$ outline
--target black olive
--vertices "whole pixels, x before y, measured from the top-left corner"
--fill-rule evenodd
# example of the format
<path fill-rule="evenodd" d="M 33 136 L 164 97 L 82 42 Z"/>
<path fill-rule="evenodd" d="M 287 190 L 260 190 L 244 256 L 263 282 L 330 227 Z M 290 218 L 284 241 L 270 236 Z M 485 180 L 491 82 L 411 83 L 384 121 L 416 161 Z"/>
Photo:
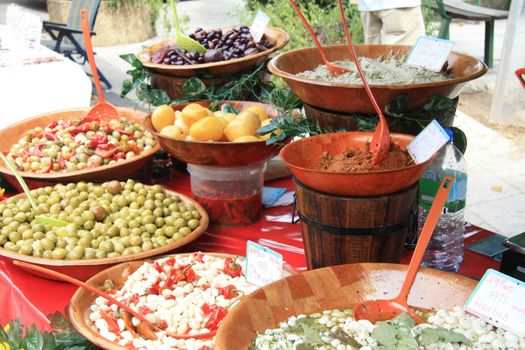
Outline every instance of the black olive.
<path fill-rule="evenodd" d="M 250 47 L 248 48 L 244 51 L 244 55 L 246 56 L 258 53 L 259 52 L 256 48 Z"/>
<path fill-rule="evenodd" d="M 204 62 L 208 63 L 211 62 L 216 62 L 224 60 L 224 57 L 222 53 L 216 50 L 210 49 L 212 50 L 207 50 L 205 54 L 204 55 Z"/>

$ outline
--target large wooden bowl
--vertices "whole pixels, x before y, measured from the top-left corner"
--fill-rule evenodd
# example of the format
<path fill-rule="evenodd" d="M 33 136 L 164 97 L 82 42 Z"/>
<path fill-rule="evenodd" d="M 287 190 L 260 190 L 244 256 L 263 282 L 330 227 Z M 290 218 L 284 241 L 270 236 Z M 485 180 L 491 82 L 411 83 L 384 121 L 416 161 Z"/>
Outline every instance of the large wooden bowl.
<path fill-rule="evenodd" d="M 192 199 L 186 196 L 172 191 L 166 190 L 167 194 L 175 194 L 179 196 L 184 203 L 192 203 L 201 214 L 200 225 L 188 235 L 182 238 L 164 246 L 146 251 L 140 253 L 113 258 L 70 260 L 56 260 L 23 255 L 0 247 L 0 256 L 4 256 L 10 259 L 24 261 L 57 271 L 84 281 L 90 278 L 96 274 L 114 265 L 148 258 L 167 253 L 175 249 L 185 245 L 196 239 L 204 233 L 209 223 L 209 218 L 203 207 L 198 203 Z M 27 270 L 28 272 L 46 278 L 50 278 L 45 275 L 41 275 L 31 270 Z M 21 194 L 14 197 L 25 198 L 25 194 Z"/>
<path fill-rule="evenodd" d="M 272 27 L 267 27 L 265 31 L 265 37 L 270 43 L 274 45 L 272 48 L 259 53 L 231 60 L 218 62 L 190 65 L 183 65 L 179 66 L 175 65 L 155 64 L 151 62 L 151 57 L 157 50 L 163 46 L 177 44 L 174 39 L 165 40 L 155 44 L 138 53 L 137 57 L 144 65 L 148 70 L 165 75 L 181 77 L 190 77 L 194 76 L 203 77 L 218 77 L 230 75 L 247 71 L 255 68 L 263 63 L 269 55 L 285 46 L 289 40 L 289 36 L 283 29 Z"/>
<path fill-rule="evenodd" d="M 160 150 L 160 145 L 158 142 L 151 150 L 142 152 L 138 155 L 128 160 L 123 160 L 111 165 L 105 165 L 100 167 L 67 172 L 55 172 L 44 174 L 18 171 L 25 180 L 30 188 L 36 188 L 45 185 L 52 185 L 56 183 L 65 183 L 82 181 L 101 182 L 117 179 L 126 179 L 142 170 L 150 161 L 156 152 Z M 0 151 L 6 153 L 10 150 L 11 146 L 19 140 L 21 136 L 31 129 L 38 127 L 46 127 L 51 121 L 63 119 L 67 120 L 79 118 L 87 112 L 90 108 L 77 108 L 57 111 L 40 115 L 23 120 L 0 130 Z M 146 113 L 128 108 L 122 108 L 117 108 L 119 115 L 140 125 Z M 9 183 L 21 190 L 20 186 L 11 172 L 1 161 L 0 164 L 0 171 Z"/>
<path fill-rule="evenodd" d="M 182 162 L 199 165 L 220 166 L 230 167 L 239 166 L 245 166 L 256 163 L 265 161 L 272 158 L 278 154 L 281 147 L 291 140 L 286 140 L 277 145 L 266 145 L 266 141 L 246 142 L 241 142 L 237 143 L 229 142 L 205 142 L 181 140 L 159 134 L 155 130 L 151 122 L 151 115 L 144 117 L 144 126 L 157 137 L 162 147 L 171 155 Z M 251 105 L 258 105 L 264 107 L 271 118 L 277 117 L 277 111 L 271 105 L 256 102 L 242 101 L 226 101 L 223 103 L 229 103 L 239 111 Z M 171 106 L 175 110 L 181 110 L 189 103 L 185 103 Z M 193 102 L 206 107 L 210 105 L 210 101 Z"/>
<path fill-rule="evenodd" d="M 355 131 L 324 134 L 301 139 L 284 146 L 280 153 L 280 157 L 289 167 L 295 177 L 306 186 L 318 191 L 331 194 L 349 196 L 378 196 L 396 192 L 406 189 L 419 180 L 421 176 L 430 164 L 433 158 L 419 164 L 414 164 L 404 168 L 357 173 L 337 173 L 324 170 L 316 170 L 317 163 L 325 151 L 333 155 L 339 154 L 349 148 L 357 148 L 363 150 L 372 138 L 374 132 L 363 132 Z M 403 134 L 390 133 L 391 139 L 402 148 L 406 147 L 415 136 Z"/>
<path fill-rule="evenodd" d="M 93 294 L 83 289 L 78 289 L 72 297 L 68 310 L 71 322 L 78 331 L 91 342 L 104 349 L 113 350 L 127 350 L 127 348 L 123 347 L 104 338 L 97 332 L 93 323 L 89 317 L 90 311 L 90 306 L 95 302 L 96 296 Z M 102 286 L 106 280 L 112 280 L 116 289 L 121 288 L 125 283 L 128 275 L 136 270 L 146 261 L 151 261 L 152 259 L 136 261 L 120 264 L 102 271 L 88 280 L 87 283 L 96 287 Z M 236 257 L 235 255 L 216 253 L 206 253 L 204 254 L 216 256 L 223 258 L 228 257 Z M 283 272 L 284 276 L 289 276 L 294 273 L 286 268 Z M 184 253 L 182 254 L 175 254 L 172 256 L 185 256 L 193 253 Z"/>
<path fill-rule="evenodd" d="M 374 109 L 364 89 L 362 84 L 350 84 L 346 85 L 312 80 L 299 77 L 294 75 L 307 70 L 311 70 L 323 63 L 317 48 L 302 48 L 284 53 L 272 59 L 268 65 L 270 72 L 284 79 L 295 94 L 304 102 L 310 105 L 336 112 L 375 113 Z M 447 73 L 453 75 L 453 79 L 438 82 L 406 85 L 402 84 L 382 85 L 371 85 L 371 89 L 380 107 L 384 110 L 384 105 L 402 94 L 408 95 L 410 103 L 409 107 L 421 106 L 434 94 L 439 94 L 451 98 L 456 98 L 466 82 L 482 76 L 487 70 L 486 65 L 479 60 L 468 55 L 452 52 L 448 58 Z M 411 48 L 410 46 L 393 45 L 355 45 L 358 56 L 375 58 L 388 56 L 392 53 L 398 53 L 408 54 Z M 347 44 L 323 47 L 327 57 L 331 61 L 351 59 Z"/>
<path fill-rule="evenodd" d="M 294 275 L 275 282 L 256 291 L 242 299 L 239 303 L 226 317 L 220 327 L 216 339 L 215 350 L 246 350 L 251 342 L 255 339 L 257 332 L 263 332 L 267 329 L 275 328 L 292 315 L 313 313 L 328 309 L 351 308 L 361 301 L 373 299 L 386 299 L 395 297 L 399 291 L 406 274 L 407 265 L 371 263 L 359 263 L 322 268 Z M 463 305 L 476 285 L 475 281 L 458 275 L 427 268 L 420 268 L 408 299 L 408 304 L 416 308 L 425 310 L 448 309 L 456 305 Z"/>

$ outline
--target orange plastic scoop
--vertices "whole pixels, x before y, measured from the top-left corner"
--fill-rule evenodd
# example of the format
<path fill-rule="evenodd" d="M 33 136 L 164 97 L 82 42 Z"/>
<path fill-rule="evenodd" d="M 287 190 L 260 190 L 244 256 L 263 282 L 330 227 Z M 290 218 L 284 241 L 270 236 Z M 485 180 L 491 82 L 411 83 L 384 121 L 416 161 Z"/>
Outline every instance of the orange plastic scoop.
<path fill-rule="evenodd" d="M 309 32 L 320 52 L 322 59 L 327 67 L 330 73 L 335 76 L 350 72 L 350 70 L 346 68 L 333 64 L 328 60 L 316 35 L 306 19 L 299 8 L 293 0 L 288 0 Z"/>
<path fill-rule="evenodd" d="M 524 68 L 520 68 L 515 71 L 515 73 L 518 78 L 518 79 L 523 87 L 525 88 L 525 78 L 524 80 L 525 72 L 525 66 Z"/>
<path fill-rule="evenodd" d="M 368 96 L 372 103 L 375 110 L 379 117 L 379 121 L 370 144 L 370 150 L 374 156 L 374 163 L 377 164 L 381 163 L 385 158 L 389 151 L 390 147 L 390 136 L 388 124 L 383 114 L 374 97 L 362 71 L 350 36 L 343 8 L 342 0 L 338 0 L 340 12 L 342 17 L 343 25 L 345 33 L 353 59 L 356 65 L 356 67 L 361 78 Z"/>
<path fill-rule="evenodd" d="M 123 310 L 137 318 L 149 328 L 153 329 L 156 331 L 160 331 L 161 329 L 147 320 L 144 316 L 130 308 L 129 306 L 119 301 L 109 294 L 98 289 L 90 285 L 65 274 L 39 266 L 30 263 L 14 260 L 12 264 L 28 270 L 31 270 L 50 277 L 56 279 L 75 285 L 106 299 L 112 304 L 116 305 Z M 155 339 L 158 337 L 152 332 L 148 339 Z"/>
<path fill-rule="evenodd" d="M 114 106 L 107 102 L 107 101 L 104 97 L 99 78 L 92 47 L 90 31 L 88 20 L 88 14 L 86 9 L 82 9 L 80 13 L 82 28 L 88 60 L 90 65 L 97 92 L 100 101 L 93 107 L 90 110 L 85 117 L 97 119 L 118 119 L 119 117 L 118 112 Z"/>
<path fill-rule="evenodd" d="M 431 208 L 408 267 L 406 276 L 399 295 L 393 299 L 379 300 L 369 300 L 356 305 L 353 311 L 354 320 L 366 319 L 373 323 L 380 321 L 390 320 L 403 312 L 407 312 L 418 324 L 424 321 L 407 305 L 407 298 L 414 281 L 422 259 L 432 234 L 447 198 L 454 184 L 454 179 L 445 175 L 442 181 Z"/>

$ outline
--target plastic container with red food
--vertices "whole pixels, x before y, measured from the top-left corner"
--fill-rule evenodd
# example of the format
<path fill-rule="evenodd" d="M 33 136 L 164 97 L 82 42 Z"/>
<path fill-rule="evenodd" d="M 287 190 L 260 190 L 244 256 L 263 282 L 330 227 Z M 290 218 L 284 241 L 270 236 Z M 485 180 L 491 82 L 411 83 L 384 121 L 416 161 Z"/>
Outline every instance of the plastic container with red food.
<path fill-rule="evenodd" d="M 207 211 L 212 225 L 227 227 L 236 227 L 249 225 L 259 220 L 262 210 L 262 191 L 264 179 L 265 161 L 247 166 L 239 167 L 219 167 L 188 164 L 188 170 L 191 180 L 191 187 L 194 197 Z"/>

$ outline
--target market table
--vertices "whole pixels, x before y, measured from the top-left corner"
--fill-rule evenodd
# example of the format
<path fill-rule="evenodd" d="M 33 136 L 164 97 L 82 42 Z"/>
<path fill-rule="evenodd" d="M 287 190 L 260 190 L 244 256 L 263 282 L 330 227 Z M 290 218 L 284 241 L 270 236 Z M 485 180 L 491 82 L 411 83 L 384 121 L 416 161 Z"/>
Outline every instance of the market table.
<path fill-rule="evenodd" d="M 197 251 L 210 252 L 221 252 L 245 256 L 246 242 L 250 240 L 268 247 L 282 254 L 286 263 L 296 271 L 304 271 L 306 267 L 300 224 L 292 224 L 292 206 L 284 206 L 265 209 L 261 220 L 253 225 L 241 228 L 209 228 L 206 233 L 191 244 L 174 251 L 174 253 Z M 14 266 L 10 260 L 5 258 L 0 258 L 0 264 L 4 261 L 4 267 L 13 282 L 33 305 L 45 315 L 64 310 L 76 289 L 75 286 L 34 276 Z M 458 274 L 479 280 L 488 268 L 499 269 L 499 263 L 491 258 L 466 250 L 463 264 Z M 191 196 L 189 176 L 181 171 L 174 171 L 169 179 L 158 182 L 170 189 Z M 466 245 L 493 235 L 491 232 L 469 225 L 467 228 Z M 267 182 L 265 186 L 282 187 L 292 190 L 293 186 L 290 178 Z M 402 262 L 407 264 L 412 252 L 406 249 Z M 19 316 L 2 314 L 0 318 L 0 322 L 13 318 Z"/>

